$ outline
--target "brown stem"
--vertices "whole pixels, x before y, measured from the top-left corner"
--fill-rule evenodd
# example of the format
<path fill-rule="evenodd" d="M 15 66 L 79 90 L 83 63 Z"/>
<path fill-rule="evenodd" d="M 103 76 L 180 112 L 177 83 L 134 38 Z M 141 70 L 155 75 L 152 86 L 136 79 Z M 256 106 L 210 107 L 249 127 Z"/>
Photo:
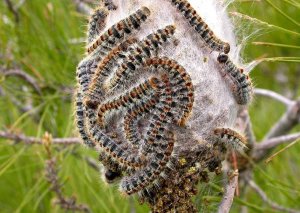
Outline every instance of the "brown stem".
<path fill-rule="evenodd" d="M 57 165 L 56 159 L 53 157 L 46 161 L 46 165 L 45 169 L 46 173 L 46 177 L 48 181 L 51 185 L 51 189 L 56 195 L 56 197 L 55 204 L 59 205 L 62 209 L 69 211 L 76 212 L 74 211 L 85 212 L 90 212 L 89 208 L 85 205 L 81 204 L 76 204 L 76 199 L 74 196 L 70 197 L 65 197 L 63 193 L 62 186 L 62 185 L 59 181 Z"/>

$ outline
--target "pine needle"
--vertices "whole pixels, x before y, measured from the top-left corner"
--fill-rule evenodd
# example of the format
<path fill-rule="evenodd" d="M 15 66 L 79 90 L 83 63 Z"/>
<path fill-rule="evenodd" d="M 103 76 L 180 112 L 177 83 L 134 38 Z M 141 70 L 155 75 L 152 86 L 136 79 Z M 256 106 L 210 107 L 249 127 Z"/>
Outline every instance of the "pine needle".
<path fill-rule="evenodd" d="M 300 141 L 300 140 L 295 140 L 295 141 L 289 144 L 285 147 L 272 155 L 268 158 L 267 159 L 265 162 L 265 163 L 269 163 L 272 159 L 273 161 L 274 156 L 275 157 L 282 152 L 286 150 L 297 143 L 298 142 Z"/>

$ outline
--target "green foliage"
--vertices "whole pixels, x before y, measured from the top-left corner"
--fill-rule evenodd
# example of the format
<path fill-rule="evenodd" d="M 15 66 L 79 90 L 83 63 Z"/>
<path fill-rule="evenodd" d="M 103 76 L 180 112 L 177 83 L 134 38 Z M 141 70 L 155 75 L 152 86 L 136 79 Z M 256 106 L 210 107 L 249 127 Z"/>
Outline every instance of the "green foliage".
<path fill-rule="evenodd" d="M 7 8 L 4 1 L 0 1 L 0 65 L 10 68 L 19 67 L 37 79 L 42 89 L 41 95 L 36 92 L 25 82 L 17 78 L 0 76 L 0 86 L 6 94 L 0 98 L 0 127 L 29 135 L 40 137 L 47 131 L 56 137 L 66 137 L 75 136 L 72 97 L 67 91 L 75 86 L 75 72 L 76 66 L 84 52 L 84 43 L 75 41 L 79 38 L 84 38 L 86 17 L 76 12 L 75 8 L 71 1 L 51 0 L 32 0 L 24 3 L 18 10 L 20 22 L 16 24 L 13 14 Z M 57 207 L 52 204 L 54 193 L 50 191 L 48 182 L 44 179 L 44 168 L 46 157 L 46 153 L 43 146 L 35 145 L 13 144 L 9 141 L 0 139 L 0 206 L 1 212 L 63 212 Z M 250 31 L 259 30 L 247 43 L 245 54 L 245 59 L 254 59 L 262 56 L 267 58 L 282 57 L 293 57 L 293 62 L 300 62 L 300 55 L 297 51 L 300 47 L 299 15 L 300 5 L 296 0 L 268 1 L 236 1 L 230 9 L 249 15 L 274 26 L 246 20 L 241 21 L 246 27 L 239 32 L 246 34 Z M 64 185 L 65 194 L 76 196 L 79 203 L 85 203 L 95 212 L 129 212 L 129 203 L 128 199 L 119 195 L 117 186 L 113 187 L 106 186 L 100 179 L 99 173 L 90 167 L 82 156 L 90 156 L 96 160 L 97 153 L 76 145 L 64 147 L 53 147 L 53 152 L 61 165 L 60 172 L 60 178 Z M 255 179 L 271 199 L 287 207 L 300 208 L 300 187 L 298 179 L 300 172 L 298 166 L 300 162 L 299 152 L 300 147 L 296 145 L 278 156 L 270 163 L 266 165 L 264 163 L 255 166 Z M 280 58 L 272 62 L 263 62 L 253 71 L 252 76 L 257 87 L 272 89 L 282 94 L 286 91 L 292 91 L 291 98 L 299 96 L 299 83 L 300 67 L 299 63 L 286 63 L 287 58 Z M 285 110 L 283 106 L 265 99 L 256 98 L 251 107 L 251 114 L 255 132 L 258 139 L 262 139 L 264 135 Z M 201 196 L 195 198 L 198 206 L 205 212 L 211 212 L 217 205 L 220 200 L 219 196 L 222 192 L 220 178 L 213 183 L 203 186 L 199 190 Z M 263 203 L 255 193 L 248 191 L 246 200 L 235 199 L 233 212 L 238 212 L 241 205 L 249 206 L 250 212 L 274 212 L 270 207 Z M 24 104 L 31 99 L 33 107 L 30 111 L 23 113 L 11 97 Z M 138 212 L 147 212 L 148 208 L 134 203 Z M 279 73 L 283 73 L 286 80 L 278 83 Z M 239 17 L 233 16 L 235 21 Z"/>

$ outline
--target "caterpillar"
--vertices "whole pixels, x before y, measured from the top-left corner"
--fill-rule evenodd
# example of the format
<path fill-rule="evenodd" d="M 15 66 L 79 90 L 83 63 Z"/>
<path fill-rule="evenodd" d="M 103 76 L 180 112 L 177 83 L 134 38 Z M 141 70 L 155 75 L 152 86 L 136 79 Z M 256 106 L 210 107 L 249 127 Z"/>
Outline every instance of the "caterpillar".
<path fill-rule="evenodd" d="M 85 109 L 84 107 L 82 93 L 79 91 L 78 90 L 76 96 L 75 100 L 76 98 L 75 104 L 76 102 L 76 124 L 80 135 L 83 141 L 87 146 L 91 147 L 95 147 L 96 144 L 91 140 L 86 129 L 85 118 Z"/>
<path fill-rule="evenodd" d="M 113 45 L 115 45 L 116 40 L 119 39 L 123 38 L 127 34 L 131 34 L 134 29 L 138 29 L 142 23 L 146 21 L 146 20 L 150 14 L 150 10 L 146 7 L 142 7 L 142 8 L 138 10 L 134 13 L 129 16 L 129 17 L 122 20 L 112 26 L 104 33 L 97 38 L 87 49 L 88 55 L 100 46 L 106 47 L 105 46 L 109 47 Z"/>
<path fill-rule="evenodd" d="M 190 4 L 187 0 L 170 0 L 173 5 L 178 9 L 189 22 L 189 23 L 194 29 L 201 37 L 202 39 L 207 45 L 211 50 L 219 52 L 229 53 L 230 49 L 230 47 L 229 43 L 223 41 L 217 37 L 214 33 L 204 21 L 196 11 Z"/>
<path fill-rule="evenodd" d="M 229 147 L 240 152 L 241 152 L 248 147 L 246 145 L 247 141 L 246 138 L 234 130 L 233 130 L 229 128 L 217 128 L 214 130 L 214 134 L 217 138 L 219 140 L 227 147 Z"/>
<path fill-rule="evenodd" d="M 191 79 L 189 75 L 184 68 L 175 61 L 167 58 L 168 57 L 159 58 L 155 57 L 147 60 L 146 64 L 149 66 L 161 67 L 168 73 L 171 80 L 172 85 L 173 97 L 178 96 L 181 98 L 175 98 L 172 104 L 173 110 L 177 106 L 181 106 L 179 114 L 184 114 L 179 118 L 177 120 L 177 125 L 183 126 L 190 115 L 193 106 L 194 98 L 194 90 L 193 85 Z M 181 92 L 185 93 L 180 97 Z"/>
<path fill-rule="evenodd" d="M 145 60 L 151 56 L 155 50 L 158 50 L 163 43 L 167 42 L 170 37 L 174 34 L 175 30 L 175 26 L 171 25 L 170 25 L 162 29 L 158 30 L 157 32 L 149 35 L 143 40 L 136 45 L 136 47 L 131 49 L 129 54 L 128 55 L 124 60 L 120 67 L 109 81 L 109 82 L 105 87 L 108 89 L 106 90 L 111 89 L 117 85 L 120 85 L 119 82 L 124 82 L 126 78 L 134 73 L 134 71 L 144 65 L 145 65 Z"/>
<path fill-rule="evenodd" d="M 87 39 L 88 43 L 91 43 L 102 31 L 105 27 L 107 19 L 108 13 L 107 9 L 103 7 L 98 7 L 100 8 L 96 8 L 91 16 L 91 17 L 88 24 L 88 32 Z"/>
<path fill-rule="evenodd" d="M 144 168 L 137 172 L 133 175 L 129 177 L 123 178 L 120 185 L 121 187 L 121 191 L 129 195 L 138 191 L 152 183 L 155 179 L 163 170 L 168 161 L 171 154 L 173 150 L 174 144 L 174 134 L 171 132 L 167 132 L 163 125 L 165 122 L 165 118 L 168 114 L 172 100 L 171 94 L 170 85 L 169 79 L 167 75 L 163 73 L 162 80 L 165 85 L 161 96 L 160 97 L 160 105 L 156 106 L 152 113 L 152 118 L 154 118 L 150 123 L 145 142 L 144 146 L 141 148 L 149 154 L 149 150 L 145 149 L 145 145 L 147 146 L 151 144 L 159 142 L 162 145 L 156 150 L 151 150 L 151 155 L 149 159 L 148 164 Z"/>
<path fill-rule="evenodd" d="M 246 105 L 247 104 L 251 101 L 252 97 L 252 84 L 249 76 L 244 73 L 242 68 L 238 68 L 229 58 L 228 55 L 224 54 L 220 54 L 217 59 L 221 66 L 221 72 L 225 72 L 224 76 L 228 75 L 229 77 L 229 81 L 232 85 L 233 92 L 236 100 L 238 104 L 242 105 Z"/>
<path fill-rule="evenodd" d="M 136 103 L 132 108 L 127 110 L 127 112 L 124 118 L 124 131 L 126 139 L 132 144 L 135 145 L 139 145 L 141 140 L 142 140 L 140 133 L 138 131 L 138 119 L 144 116 L 152 111 L 159 100 L 158 97 L 158 93 L 154 94 L 153 98 L 144 101 L 144 100 L 139 103 Z"/>
<path fill-rule="evenodd" d="M 106 111 L 108 111 L 122 107 L 128 108 L 130 104 L 134 103 L 135 102 L 140 99 L 143 99 L 146 95 L 146 97 L 150 95 L 160 88 L 159 83 L 159 79 L 154 77 L 152 77 L 136 87 L 135 87 L 127 93 L 123 95 L 122 95 L 114 100 L 110 101 L 107 103 L 103 104 L 99 107 L 98 116 L 98 123 L 100 126 L 104 126 L 103 117 Z"/>
<path fill-rule="evenodd" d="M 103 99 L 104 93 L 105 95 L 102 85 L 104 81 L 109 75 L 112 71 L 114 66 L 120 60 L 125 57 L 125 53 L 128 49 L 129 46 L 137 42 L 137 39 L 133 38 L 131 38 L 121 43 L 117 46 L 112 49 L 102 60 L 98 65 L 94 75 L 89 86 L 88 91 L 85 97 L 85 103 L 93 101 L 95 105 L 97 103 L 95 102 L 99 102 Z"/>

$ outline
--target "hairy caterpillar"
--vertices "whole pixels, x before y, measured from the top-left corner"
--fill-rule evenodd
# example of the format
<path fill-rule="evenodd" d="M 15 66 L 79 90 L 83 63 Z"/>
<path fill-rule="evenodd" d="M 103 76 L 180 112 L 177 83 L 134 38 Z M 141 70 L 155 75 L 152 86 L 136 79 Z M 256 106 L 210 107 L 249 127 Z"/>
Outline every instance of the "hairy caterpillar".
<path fill-rule="evenodd" d="M 246 138 L 238 133 L 236 131 L 229 128 L 216 128 L 214 131 L 214 135 L 223 143 L 224 143 L 225 146 L 230 147 L 234 150 L 241 152 L 246 148 L 247 148 L 246 144 L 247 142 Z"/>
<path fill-rule="evenodd" d="M 126 34 L 130 34 L 134 29 L 138 29 L 140 26 L 142 22 L 146 21 L 147 17 L 150 15 L 150 11 L 147 7 L 143 7 L 132 14 L 127 18 L 115 24 L 111 27 L 104 33 L 98 38 L 87 48 L 87 52 L 90 53 L 92 52 L 101 45 L 105 47 L 105 46 L 110 47 L 115 44 L 115 40 L 118 39 L 123 38 Z"/>
<path fill-rule="evenodd" d="M 228 83 L 232 83 L 232 84 L 234 95 L 238 104 L 244 105 L 248 104 L 251 100 L 252 96 L 252 84 L 250 79 L 249 76 L 244 73 L 242 68 L 238 68 L 229 58 L 228 55 L 224 54 L 220 54 L 217 59 L 218 61 L 221 65 L 222 70 L 221 71 L 225 72 L 224 75 L 228 75 L 229 77 L 230 82 Z"/>
<path fill-rule="evenodd" d="M 163 43 L 167 42 L 171 35 L 173 35 L 176 27 L 171 25 L 159 30 L 155 33 L 148 36 L 143 40 L 137 44 L 135 48 L 132 48 L 132 50 L 130 50 L 130 55 L 127 56 L 124 61 L 114 75 L 110 80 L 108 85 L 106 85 L 106 89 L 110 89 L 116 86 L 116 85 L 120 85 L 119 83 L 124 81 L 130 74 L 132 75 L 134 71 L 135 70 L 144 65 L 145 65 L 145 59 L 150 58 L 153 53 L 153 52 L 159 48 L 160 48 Z"/>
<path fill-rule="evenodd" d="M 178 9 L 189 22 L 189 23 L 194 29 L 201 37 L 202 39 L 208 46 L 210 48 L 214 51 L 223 52 L 227 54 L 230 50 L 230 46 L 229 43 L 223 41 L 217 37 L 214 33 L 204 21 L 198 14 L 196 11 L 190 4 L 187 0 L 170 0 L 173 5 Z"/>

